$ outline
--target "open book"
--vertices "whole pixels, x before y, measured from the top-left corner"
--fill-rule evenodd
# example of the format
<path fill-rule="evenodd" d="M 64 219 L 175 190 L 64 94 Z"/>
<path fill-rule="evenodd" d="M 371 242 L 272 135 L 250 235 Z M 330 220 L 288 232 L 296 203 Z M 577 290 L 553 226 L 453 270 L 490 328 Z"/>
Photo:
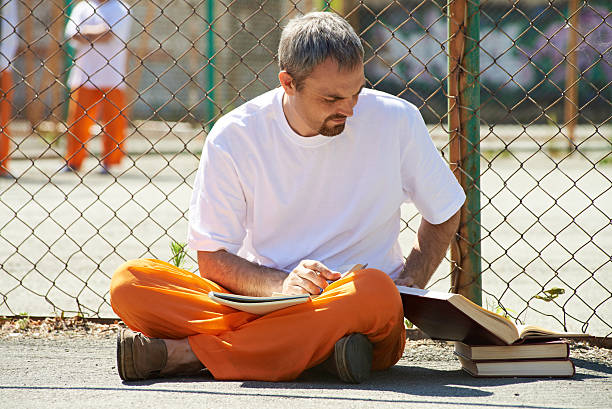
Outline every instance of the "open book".
<path fill-rule="evenodd" d="M 572 333 L 550 331 L 536 326 L 516 325 L 502 316 L 482 308 L 461 295 L 457 294 L 431 291 L 402 286 L 397 286 L 402 299 L 405 317 L 429 336 L 434 339 L 460 341 L 466 344 L 479 345 L 508 345 L 520 342 L 526 339 L 550 339 L 568 337 L 584 337 L 589 335 Z"/>
<path fill-rule="evenodd" d="M 276 310 L 307 302 L 310 298 L 309 294 L 293 295 L 276 295 L 268 297 L 256 297 L 217 292 L 212 291 L 208 293 L 209 298 L 221 304 L 232 307 L 236 309 L 260 315 L 266 314 Z"/>
<path fill-rule="evenodd" d="M 249 312 L 254 314 L 263 315 L 281 309 L 307 302 L 309 300 L 316 297 L 308 294 L 290 295 L 279 293 L 275 293 L 271 296 L 264 297 L 240 295 L 228 293 L 216 292 L 212 291 L 208 293 L 209 298 L 218 303 L 224 305 L 243 311 Z M 356 264 L 350 269 L 342 275 L 365 268 L 368 264 Z"/>

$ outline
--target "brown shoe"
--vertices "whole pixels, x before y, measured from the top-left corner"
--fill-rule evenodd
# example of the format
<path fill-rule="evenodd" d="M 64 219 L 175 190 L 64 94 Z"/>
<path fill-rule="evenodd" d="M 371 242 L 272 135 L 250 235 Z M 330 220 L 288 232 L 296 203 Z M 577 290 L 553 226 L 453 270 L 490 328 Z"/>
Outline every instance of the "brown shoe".
<path fill-rule="evenodd" d="M 117 336 L 117 368 L 121 379 L 127 381 L 133 381 L 154 378 L 160 376 L 160 371 L 166 366 L 167 358 L 167 350 L 164 340 L 153 338 L 149 338 L 140 333 L 136 333 L 127 329 L 121 329 Z"/>
<path fill-rule="evenodd" d="M 337 341 L 330 357 L 322 364 L 325 369 L 339 377 L 343 381 L 349 383 L 360 383 L 368 379 L 370 375 L 372 364 L 372 354 L 373 346 L 364 334 L 354 333 L 346 336 Z"/>

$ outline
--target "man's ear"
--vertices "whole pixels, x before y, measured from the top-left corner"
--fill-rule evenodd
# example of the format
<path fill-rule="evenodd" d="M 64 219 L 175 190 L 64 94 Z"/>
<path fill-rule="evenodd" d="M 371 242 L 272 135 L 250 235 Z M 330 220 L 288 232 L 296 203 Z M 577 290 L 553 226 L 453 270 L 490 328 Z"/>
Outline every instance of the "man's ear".
<path fill-rule="evenodd" d="M 291 96 L 291 95 L 295 94 L 296 90 L 294 80 L 293 78 L 288 72 L 283 70 L 279 72 L 278 76 L 280 83 L 284 90 L 286 94 Z"/>

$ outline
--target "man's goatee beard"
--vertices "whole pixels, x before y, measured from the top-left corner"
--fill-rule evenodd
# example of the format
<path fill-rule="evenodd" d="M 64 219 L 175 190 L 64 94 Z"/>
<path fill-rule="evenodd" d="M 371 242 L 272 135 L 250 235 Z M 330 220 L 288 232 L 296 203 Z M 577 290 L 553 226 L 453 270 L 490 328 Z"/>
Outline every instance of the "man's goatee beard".
<path fill-rule="evenodd" d="M 328 127 L 324 125 L 319 129 L 319 134 L 330 137 L 336 136 L 343 132 L 344 128 L 345 128 L 345 124 L 341 124 L 332 127 Z"/>

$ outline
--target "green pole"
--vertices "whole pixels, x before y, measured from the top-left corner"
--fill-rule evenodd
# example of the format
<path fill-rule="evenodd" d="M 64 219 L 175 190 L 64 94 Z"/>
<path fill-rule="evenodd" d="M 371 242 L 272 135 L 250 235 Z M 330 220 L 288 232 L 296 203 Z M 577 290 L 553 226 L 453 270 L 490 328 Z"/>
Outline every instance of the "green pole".
<path fill-rule="evenodd" d="M 451 258 L 453 262 L 452 279 L 452 290 L 465 296 L 477 304 L 482 305 L 480 206 L 480 126 L 479 115 L 480 101 L 479 68 L 479 0 L 448 0 L 449 65 L 448 96 L 450 143 L 450 161 L 455 175 L 461 184 L 466 194 L 466 202 L 461 211 L 461 222 L 455 240 L 451 245 Z"/>
<path fill-rule="evenodd" d="M 64 72 L 62 78 L 62 82 L 64 86 L 64 97 L 66 102 L 63 107 L 63 117 L 65 121 L 67 121 L 68 111 L 68 105 L 69 91 L 68 81 L 69 73 L 73 63 L 74 55 L 74 50 L 70 43 L 64 39 L 63 47 L 65 56 L 64 59 Z M 64 11 L 65 15 L 64 22 L 64 31 L 70 15 L 74 6 L 74 0 L 64 0 Z"/>
<path fill-rule="evenodd" d="M 214 61 L 214 36 L 213 31 L 214 9 L 214 2 L 210 0 L 207 3 L 207 19 L 209 24 L 207 36 L 207 44 L 208 64 L 206 69 L 207 81 L 207 107 L 208 105 L 207 114 L 207 124 L 211 129 L 215 115 L 214 94 L 214 71 L 212 65 Z"/>

